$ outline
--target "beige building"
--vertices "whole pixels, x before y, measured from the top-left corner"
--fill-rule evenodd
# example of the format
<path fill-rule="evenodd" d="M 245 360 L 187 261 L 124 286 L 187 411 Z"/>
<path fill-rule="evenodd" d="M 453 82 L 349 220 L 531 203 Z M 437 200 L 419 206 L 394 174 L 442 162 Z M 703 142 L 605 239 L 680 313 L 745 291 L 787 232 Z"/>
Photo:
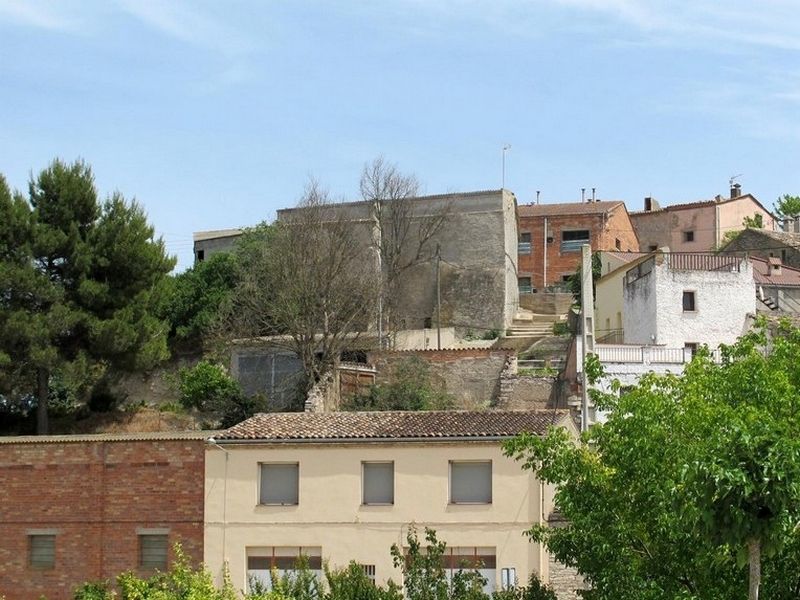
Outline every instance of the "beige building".
<path fill-rule="evenodd" d="M 744 229 L 743 221 L 747 218 L 761 217 L 764 230 L 777 230 L 777 224 L 774 216 L 751 194 L 742 194 L 738 184 L 731 187 L 730 198 L 725 199 L 719 196 L 711 200 L 660 207 L 653 198 L 645 198 L 644 211 L 630 213 L 630 218 L 639 240 L 641 251 L 654 251 L 667 246 L 671 252 L 707 252 L 720 248 L 728 233 Z"/>
<path fill-rule="evenodd" d="M 553 490 L 502 453 L 501 442 L 523 431 L 543 436 L 551 425 L 565 427 L 578 434 L 566 411 L 468 412 L 278 413 L 260 414 L 208 440 L 206 456 L 205 560 L 219 584 L 226 561 L 235 587 L 244 589 L 252 577 L 268 582 L 270 569 L 291 570 L 298 555 L 307 555 L 311 569 L 321 571 L 323 560 L 333 567 L 345 567 L 351 561 L 357 561 L 377 583 L 402 580 L 401 572 L 393 567 L 390 551 L 392 544 L 404 547 L 410 527 L 416 527 L 422 540 L 425 527 L 433 528 L 448 547 L 448 569 L 465 564 L 477 565 L 488 580 L 488 589 L 494 589 L 510 579 L 524 584 L 533 571 L 548 582 L 548 556 L 542 547 L 529 541 L 522 533 L 536 523 L 545 523 L 552 509 Z"/>

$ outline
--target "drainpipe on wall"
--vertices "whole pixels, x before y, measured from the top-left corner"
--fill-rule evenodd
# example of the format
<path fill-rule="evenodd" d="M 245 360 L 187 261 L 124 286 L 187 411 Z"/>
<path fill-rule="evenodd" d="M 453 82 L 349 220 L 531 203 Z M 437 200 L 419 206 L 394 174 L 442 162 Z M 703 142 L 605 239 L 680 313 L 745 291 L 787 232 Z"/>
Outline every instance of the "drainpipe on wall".
<path fill-rule="evenodd" d="M 543 281 L 542 285 L 543 289 L 547 287 L 547 243 L 548 221 L 547 217 L 544 217 L 543 242 Z"/>

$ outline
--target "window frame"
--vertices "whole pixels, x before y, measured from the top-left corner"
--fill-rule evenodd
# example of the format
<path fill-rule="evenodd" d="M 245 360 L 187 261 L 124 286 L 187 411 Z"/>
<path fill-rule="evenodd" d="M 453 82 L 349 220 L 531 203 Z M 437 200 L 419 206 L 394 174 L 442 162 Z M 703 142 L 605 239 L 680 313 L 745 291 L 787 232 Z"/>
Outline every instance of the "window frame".
<path fill-rule="evenodd" d="M 51 570 L 55 569 L 56 557 L 56 532 L 28 532 L 28 568 L 35 570 Z"/>
<path fill-rule="evenodd" d="M 361 466 L 361 502 L 362 506 L 392 506 L 395 502 L 395 478 L 394 461 L 362 461 Z M 369 499 L 367 498 L 368 492 L 368 487 L 372 487 L 368 483 L 368 472 L 388 467 L 390 469 L 389 480 L 390 488 L 388 491 L 382 490 L 380 495 L 390 499 L 372 499 L 371 493 Z M 385 477 L 387 473 L 379 474 L 373 473 L 372 476 L 377 477 Z M 386 482 L 380 481 L 381 488 Z"/>
<path fill-rule="evenodd" d="M 137 566 L 141 570 L 166 570 L 169 565 L 169 537 L 168 530 L 137 530 L 138 540 Z"/>
<path fill-rule="evenodd" d="M 300 478 L 299 467 L 299 462 L 259 462 L 259 469 L 258 504 L 261 506 L 295 506 L 299 505 L 299 482 Z M 271 468 L 276 470 L 293 466 L 294 473 L 293 477 L 294 491 L 288 493 L 282 501 L 277 497 L 281 495 L 275 492 L 276 498 L 269 498 L 265 502 L 265 497 L 268 490 L 265 486 L 267 486 L 268 472 Z M 279 482 L 280 485 L 286 482 Z"/>
<path fill-rule="evenodd" d="M 575 228 L 573 229 L 563 229 L 561 232 L 560 252 L 580 252 L 583 245 L 587 244 L 591 244 L 591 236 L 592 232 L 590 228 Z M 585 237 L 581 235 L 585 233 Z"/>
<path fill-rule="evenodd" d="M 685 313 L 697 313 L 697 299 L 695 290 L 684 290 L 682 294 L 682 311 Z M 686 307 L 690 304 L 690 308 Z M 686 303 L 688 299 L 690 302 Z"/>
<path fill-rule="evenodd" d="M 493 501 L 493 467 L 491 459 L 477 459 L 473 460 L 448 460 L 448 504 L 453 505 L 491 505 Z M 468 487 L 465 481 L 456 481 L 461 477 L 467 477 L 467 475 L 459 472 L 470 467 L 474 468 L 479 466 L 489 471 L 478 473 L 481 485 L 485 485 L 487 481 L 483 480 L 488 476 L 488 490 L 483 489 L 481 494 L 476 493 L 477 486 L 473 484 Z M 474 472 L 471 479 L 475 478 Z"/>
<path fill-rule="evenodd" d="M 532 233 L 529 231 L 524 231 L 519 233 L 518 240 L 518 254 L 527 255 L 532 254 L 533 247 L 532 244 Z"/>
<path fill-rule="evenodd" d="M 695 230 L 682 230 L 682 239 L 683 243 L 693 243 L 696 241 Z"/>

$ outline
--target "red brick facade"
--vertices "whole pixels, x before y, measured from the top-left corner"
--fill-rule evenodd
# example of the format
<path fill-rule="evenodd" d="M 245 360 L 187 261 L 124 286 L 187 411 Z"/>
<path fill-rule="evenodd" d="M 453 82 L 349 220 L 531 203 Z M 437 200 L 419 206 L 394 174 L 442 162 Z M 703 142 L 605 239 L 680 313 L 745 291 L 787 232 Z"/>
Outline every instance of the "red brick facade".
<path fill-rule="evenodd" d="M 639 243 L 624 204 L 618 201 L 599 201 L 594 202 L 541 205 L 522 205 L 518 208 L 520 241 L 530 238 L 530 245 L 521 244 L 518 256 L 518 276 L 522 286 L 530 277 L 530 284 L 537 292 L 548 286 L 559 283 L 576 271 L 581 262 L 580 241 L 568 239 L 578 237 L 587 230 L 592 252 L 603 250 L 639 251 Z"/>
<path fill-rule="evenodd" d="M 0 525 L 2 529 L 0 548 L 0 595 L 9 600 L 27 600 L 45 596 L 49 600 L 72 599 L 75 587 L 86 581 L 113 580 L 121 573 L 132 570 L 145 577 L 153 572 L 139 569 L 139 533 L 167 533 L 169 547 L 178 542 L 197 563 L 203 560 L 204 476 L 204 438 L 198 434 L 180 439 L 141 433 L 138 437 L 92 436 L 0 439 Z M 55 534 L 55 564 L 53 568 L 31 568 L 29 538 L 31 534 Z"/>

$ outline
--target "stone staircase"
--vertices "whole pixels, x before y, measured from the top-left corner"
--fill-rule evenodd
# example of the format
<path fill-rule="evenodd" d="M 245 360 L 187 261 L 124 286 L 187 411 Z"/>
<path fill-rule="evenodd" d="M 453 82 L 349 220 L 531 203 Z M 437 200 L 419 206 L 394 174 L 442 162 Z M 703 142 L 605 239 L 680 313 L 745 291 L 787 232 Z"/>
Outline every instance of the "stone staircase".
<path fill-rule="evenodd" d="M 558 322 L 562 322 L 565 318 L 565 315 L 549 314 L 538 314 L 523 310 L 517 313 L 512 323 L 510 334 L 506 334 L 506 338 L 540 338 L 552 335 L 553 325 Z"/>

